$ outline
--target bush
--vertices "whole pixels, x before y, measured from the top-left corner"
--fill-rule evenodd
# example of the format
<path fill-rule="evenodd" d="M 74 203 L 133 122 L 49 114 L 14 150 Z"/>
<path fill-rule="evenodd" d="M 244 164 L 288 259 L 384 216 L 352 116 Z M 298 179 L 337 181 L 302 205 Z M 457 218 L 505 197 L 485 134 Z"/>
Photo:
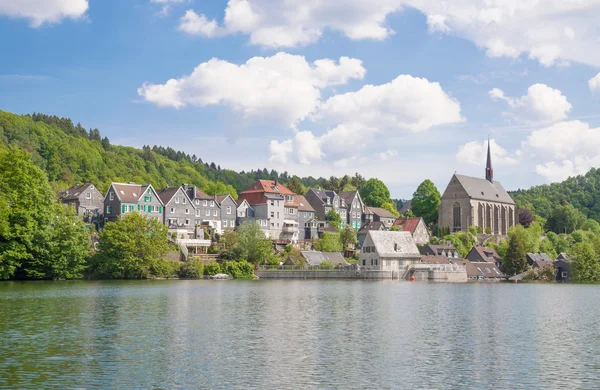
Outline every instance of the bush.
<path fill-rule="evenodd" d="M 491 227 L 486 227 L 485 232 L 487 234 L 491 234 L 492 232 Z"/>
<path fill-rule="evenodd" d="M 523 276 L 523 280 L 533 281 L 555 282 L 556 272 L 552 265 L 549 265 L 542 268 L 531 268 L 531 267 L 527 270 Z"/>
<path fill-rule="evenodd" d="M 190 260 L 181 265 L 179 272 L 179 277 L 189 279 L 197 279 L 202 278 L 203 272 L 203 265 L 201 261 L 195 260 Z"/>
<path fill-rule="evenodd" d="M 160 260 L 153 266 L 151 271 L 152 275 L 157 277 L 172 278 L 178 277 L 181 263 L 169 260 Z"/>
<path fill-rule="evenodd" d="M 334 264 L 332 262 L 328 261 L 324 261 L 320 263 L 320 268 L 323 269 L 332 269 L 334 268 Z"/>
<path fill-rule="evenodd" d="M 203 274 L 206 275 L 210 276 L 215 275 L 221 273 L 221 268 L 219 264 L 217 263 L 210 263 L 203 266 Z"/>
<path fill-rule="evenodd" d="M 211 238 L 210 235 L 206 229 L 203 229 L 204 234 L 204 238 L 205 240 L 209 240 Z"/>
<path fill-rule="evenodd" d="M 212 246 L 212 245 L 208 247 L 207 253 L 210 254 L 219 254 L 220 252 L 219 248 L 216 246 Z"/>
<path fill-rule="evenodd" d="M 235 279 L 252 279 L 254 274 L 254 268 L 252 264 L 244 260 L 238 261 L 224 261 L 221 265 L 221 269 L 222 273 L 226 273 Z"/>

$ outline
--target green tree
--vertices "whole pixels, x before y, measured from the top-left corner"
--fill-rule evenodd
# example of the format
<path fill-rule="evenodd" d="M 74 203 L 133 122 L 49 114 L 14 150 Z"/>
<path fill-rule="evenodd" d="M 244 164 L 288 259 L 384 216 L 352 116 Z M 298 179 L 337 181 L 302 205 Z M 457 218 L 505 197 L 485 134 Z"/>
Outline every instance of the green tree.
<path fill-rule="evenodd" d="M 396 205 L 394 202 L 390 201 L 386 202 L 384 202 L 380 207 L 390 212 L 397 217 L 400 215 L 396 207 Z"/>
<path fill-rule="evenodd" d="M 30 156 L 25 152 L 13 147 L 0 149 L 0 279 L 9 279 L 14 277 L 27 278 L 35 277 L 39 275 L 31 265 L 35 262 L 46 262 L 51 260 L 46 256 L 36 259 L 36 251 L 48 237 L 48 227 L 52 218 L 54 203 L 54 195 L 43 171 L 34 165 Z"/>
<path fill-rule="evenodd" d="M 362 199 L 364 203 L 370 206 L 377 207 L 381 207 L 381 205 L 389 201 L 390 201 L 390 193 L 388 189 L 385 185 L 381 180 L 374 178 L 370 178 L 359 191 Z"/>
<path fill-rule="evenodd" d="M 220 251 L 219 258 L 226 260 L 239 260 L 242 254 L 242 250 L 239 246 L 239 236 L 237 232 L 233 230 L 227 230 L 220 238 L 218 244 Z"/>
<path fill-rule="evenodd" d="M 342 222 L 341 217 L 338 212 L 335 211 L 335 209 L 331 208 L 326 215 L 325 219 L 330 222 L 331 226 L 337 229 L 339 228 Z"/>
<path fill-rule="evenodd" d="M 439 191 L 431 180 L 427 179 L 420 184 L 413 195 L 411 206 L 411 210 L 415 215 L 423 218 L 426 224 L 431 225 L 429 224 L 437 223 L 438 219 L 438 212 L 441 200 L 441 196 Z"/>
<path fill-rule="evenodd" d="M 357 243 L 357 234 L 356 230 L 349 225 L 347 225 L 341 230 L 340 235 L 340 241 L 343 247 L 343 248 L 347 248 Z"/>
<path fill-rule="evenodd" d="M 122 279 L 127 278 L 141 279 L 153 275 L 153 269 L 157 266 L 168 249 L 167 240 L 168 228 L 155 219 L 147 217 L 135 212 L 124 216 L 116 221 L 107 223 L 100 236 L 99 247 L 101 254 L 94 259 L 93 266 L 96 275 Z"/>
<path fill-rule="evenodd" d="M 556 233 L 570 233 L 580 228 L 585 223 L 586 219 L 582 213 L 570 204 L 567 204 L 555 206 L 550 217 L 548 218 L 547 223 L 548 229 Z"/>
<path fill-rule="evenodd" d="M 505 274 L 509 276 L 521 273 L 525 269 L 526 263 L 526 253 L 523 244 L 519 235 L 512 233 L 508 242 L 508 247 L 505 255 L 502 261 L 502 268 Z"/>
<path fill-rule="evenodd" d="M 319 241 L 319 250 L 326 252 L 338 252 L 342 251 L 342 244 L 340 238 L 340 234 L 338 233 L 325 232 L 323 236 Z"/>
<path fill-rule="evenodd" d="M 272 241 L 266 237 L 259 226 L 255 223 L 249 222 L 244 222 L 238 229 L 238 245 L 242 258 L 254 264 L 264 263 L 271 255 L 273 251 L 272 246 Z"/>
<path fill-rule="evenodd" d="M 539 249 L 540 252 L 545 253 L 552 259 L 554 259 L 557 257 L 557 253 L 552 242 L 552 241 L 547 238 L 546 238 L 541 241 Z"/>
<path fill-rule="evenodd" d="M 572 279 L 575 282 L 600 282 L 600 263 L 598 257 L 598 255 L 591 244 L 587 242 L 581 242 L 573 245 L 569 250 L 569 254 L 574 260 L 571 265 Z"/>
<path fill-rule="evenodd" d="M 302 183 L 299 177 L 297 176 L 293 176 L 291 180 L 286 184 L 286 187 L 296 194 L 300 195 L 304 195 L 307 191 L 307 189 Z"/>
<path fill-rule="evenodd" d="M 596 235 L 600 235 L 600 223 L 599 223 L 595 220 L 591 219 L 587 219 L 581 228 L 582 230 L 589 231 L 593 232 Z"/>

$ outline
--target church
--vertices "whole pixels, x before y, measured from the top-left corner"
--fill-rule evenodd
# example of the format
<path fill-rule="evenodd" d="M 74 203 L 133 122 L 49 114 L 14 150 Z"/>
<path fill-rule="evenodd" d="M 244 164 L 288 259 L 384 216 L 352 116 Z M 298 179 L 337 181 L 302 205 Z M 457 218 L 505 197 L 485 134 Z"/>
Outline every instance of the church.
<path fill-rule="evenodd" d="M 514 201 L 498 181 L 494 181 L 490 147 L 490 143 L 488 141 L 487 162 L 485 174 L 486 179 L 454 174 L 442 196 L 439 211 L 439 227 L 449 227 L 451 232 L 465 231 L 471 226 L 480 227 L 483 232 L 490 232 L 497 235 L 507 235 L 508 229 L 517 223 L 516 206 Z"/>

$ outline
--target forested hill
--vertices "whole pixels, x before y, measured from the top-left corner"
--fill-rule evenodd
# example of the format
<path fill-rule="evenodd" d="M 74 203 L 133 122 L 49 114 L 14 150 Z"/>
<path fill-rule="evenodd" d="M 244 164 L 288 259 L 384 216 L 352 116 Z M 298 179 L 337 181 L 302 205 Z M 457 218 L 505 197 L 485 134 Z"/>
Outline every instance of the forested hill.
<path fill-rule="evenodd" d="M 600 221 L 600 170 L 592 168 L 588 173 L 583 176 L 572 177 L 560 183 L 555 183 L 547 185 L 534 186 L 527 190 L 521 190 L 510 193 L 519 207 L 525 207 L 545 218 L 549 218 L 554 207 L 560 204 L 565 204 L 569 203 L 579 210 L 587 217 L 595 220 Z"/>
<path fill-rule="evenodd" d="M 41 114 L 21 115 L 0 111 L 0 146 L 13 145 L 26 150 L 33 156 L 34 162 L 46 172 L 51 183 L 57 191 L 79 182 L 92 182 L 105 192 L 112 181 L 144 183 L 150 183 L 157 188 L 180 185 L 184 183 L 200 187 L 208 194 L 216 194 L 229 193 L 237 199 L 237 193 L 245 189 L 257 179 L 277 179 L 287 184 L 292 179 L 287 172 L 279 173 L 274 170 L 260 169 L 240 173 L 224 169 L 214 163 L 203 162 L 199 157 L 159 146 L 145 146 L 141 149 L 124 146 L 112 145 L 107 137 L 102 137 L 98 129 L 87 130 L 80 124 L 74 125 L 70 119 Z M 297 178 L 296 183 L 305 186 L 320 186 L 324 188 L 340 190 L 348 187 L 350 182 L 361 184 L 365 181 L 359 174 L 354 177 L 334 178 Z"/>

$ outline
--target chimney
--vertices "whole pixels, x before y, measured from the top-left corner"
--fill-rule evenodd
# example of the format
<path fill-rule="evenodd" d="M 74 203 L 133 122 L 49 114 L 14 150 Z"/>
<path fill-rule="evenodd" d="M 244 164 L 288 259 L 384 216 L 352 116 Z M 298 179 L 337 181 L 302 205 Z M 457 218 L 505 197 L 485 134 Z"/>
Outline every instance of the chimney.
<path fill-rule="evenodd" d="M 183 189 L 187 194 L 188 188 L 188 184 L 182 184 Z"/>
<path fill-rule="evenodd" d="M 274 180 L 274 186 L 277 186 L 278 185 L 278 181 L 276 180 Z"/>

